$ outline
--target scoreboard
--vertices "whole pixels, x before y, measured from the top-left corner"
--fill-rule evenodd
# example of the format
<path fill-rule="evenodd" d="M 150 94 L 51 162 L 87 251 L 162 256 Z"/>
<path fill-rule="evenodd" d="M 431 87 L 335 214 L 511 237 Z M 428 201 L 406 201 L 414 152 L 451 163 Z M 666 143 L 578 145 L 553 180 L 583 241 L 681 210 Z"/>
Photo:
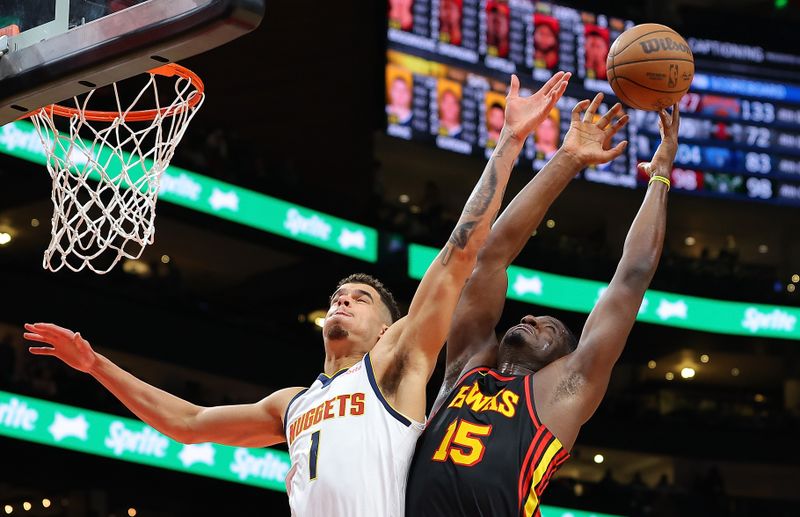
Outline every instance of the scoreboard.
<path fill-rule="evenodd" d="M 389 17 L 386 86 L 387 133 L 394 137 L 425 142 L 451 152 L 488 158 L 502 128 L 505 93 L 511 72 L 519 75 L 525 95 L 538 88 L 558 69 L 574 73 L 566 93 L 548 118 L 526 142 L 519 164 L 535 173 L 553 156 L 568 128 L 571 107 L 601 90 L 608 95 L 601 112 L 617 101 L 606 79 L 605 62 L 611 42 L 635 22 L 545 2 L 529 0 L 389 0 Z M 800 205 L 800 57 L 740 44 L 687 37 L 696 59 L 696 73 L 690 92 L 681 100 L 682 118 L 679 150 L 671 176 L 674 189 L 702 195 L 794 205 Z M 630 124 L 614 138 L 630 140 L 625 155 L 611 163 L 586 169 L 579 174 L 584 180 L 632 188 L 647 184 L 635 165 L 651 158 L 659 141 L 656 113 L 629 109 Z"/>

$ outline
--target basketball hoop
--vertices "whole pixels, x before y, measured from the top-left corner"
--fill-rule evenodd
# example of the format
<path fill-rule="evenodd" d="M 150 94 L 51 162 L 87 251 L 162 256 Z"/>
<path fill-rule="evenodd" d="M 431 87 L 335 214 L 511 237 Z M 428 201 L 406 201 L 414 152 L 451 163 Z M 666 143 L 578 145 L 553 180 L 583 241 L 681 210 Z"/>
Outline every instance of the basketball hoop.
<path fill-rule="evenodd" d="M 89 110 L 88 105 L 96 90 L 92 90 L 81 99 L 73 98 L 75 106 L 52 105 L 41 108 L 30 115 L 45 149 L 48 171 L 53 181 L 51 198 L 54 206 L 50 244 L 44 255 L 43 267 L 54 272 L 66 267 L 76 272 L 86 268 L 100 274 L 108 273 L 121 258 L 138 259 L 146 246 L 154 242 L 155 209 L 162 175 L 170 163 L 177 145 L 204 99 L 204 85 L 196 74 L 178 64 L 168 64 L 149 71 L 149 79 L 131 103 L 122 103 L 116 82 L 104 88 L 113 88 L 116 109 L 111 111 Z M 159 77 L 175 80 L 172 101 L 162 104 L 157 81 Z M 60 130 L 56 123 L 56 116 L 68 120 L 69 130 Z M 150 109 L 134 109 L 143 104 L 156 105 Z"/>

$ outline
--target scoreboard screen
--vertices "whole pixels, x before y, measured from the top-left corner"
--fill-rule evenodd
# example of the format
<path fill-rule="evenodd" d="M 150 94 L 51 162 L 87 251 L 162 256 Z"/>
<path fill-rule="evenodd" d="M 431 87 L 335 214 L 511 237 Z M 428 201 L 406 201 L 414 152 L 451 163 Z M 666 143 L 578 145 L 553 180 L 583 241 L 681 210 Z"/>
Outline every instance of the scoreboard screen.
<path fill-rule="evenodd" d="M 537 172 L 557 150 L 569 126 L 569 115 L 573 105 L 602 91 L 607 94 L 601 113 L 617 100 L 606 79 L 605 61 L 611 42 L 635 22 L 532 0 L 389 0 L 389 17 L 386 86 L 387 133 L 393 137 L 424 142 L 452 152 L 489 158 L 502 126 L 506 89 L 511 72 L 520 76 L 524 96 L 539 88 L 557 69 L 574 73 L 569 88 L 554 110 L 526 143 L 519 164 Z M 687 37 L 696 60 L 696 73 L 690 92 L 681 100 L 682 118 L 679 149 L 672 175 L 673 188 L 702 195 L 794 205 L 800 205 L 800 57 L 740 44 Z M 630 141 L 625 155 L 609 164 L 586 169 L 579 174 L 584 180 L 632 188 L 647 184 L 635 165 L 651 158 L 659 141 L 656 113 L 627 109 L 632 120 L 614 139 Z"/>

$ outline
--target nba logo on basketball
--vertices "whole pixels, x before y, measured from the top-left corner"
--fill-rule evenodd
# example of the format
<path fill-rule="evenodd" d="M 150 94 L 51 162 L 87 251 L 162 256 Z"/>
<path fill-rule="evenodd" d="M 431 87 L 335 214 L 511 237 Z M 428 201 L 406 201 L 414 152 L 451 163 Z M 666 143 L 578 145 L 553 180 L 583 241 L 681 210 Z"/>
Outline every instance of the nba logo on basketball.
<path fill-rule="evenodd" d="M 668 88 L 672 88 L 676 87 L 679 73 L 677 64 L 669 64 L 668 84 Z"/>

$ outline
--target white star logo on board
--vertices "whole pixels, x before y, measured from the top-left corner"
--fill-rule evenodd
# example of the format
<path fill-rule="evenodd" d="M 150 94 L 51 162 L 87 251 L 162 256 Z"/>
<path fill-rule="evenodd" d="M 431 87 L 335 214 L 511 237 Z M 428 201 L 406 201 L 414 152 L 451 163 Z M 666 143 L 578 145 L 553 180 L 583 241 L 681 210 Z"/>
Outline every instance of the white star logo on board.
<path fill-rule="evenodd" d="M 56 412 L 54 422 L 49 426 L 48 430 L 56 442 L 60 442 L 64 439 L 70 437 L 76 438 L 86 442 L 87 439 L 87 433 L 89 425 L 85 418 L 82 414 L 70 419 L 59 412 Z"/>
<path fill-rule="evenodd" d="M 365 249 L 366 245 L 366 235 L 360 230 L 353 231 L 343 228 L 341 233 L 338 238 L 338 242 L 342 249 L 351 249 L 349 248 Z"/>
<path fill-rule="evenodd" d="M 204 443 L 202 444 L 188 444 L 184 446 L 178 456 L 184 467 L 189 467 L 197 463 L 201 463 L 210 466 L 214 465 L 215 450 L 212 444 L 208 443 Z"/>
<path fill-rule="evenodd" d="M 517 277 L 513 286 L 515 293 L 521 296 L 530 293 L 539 296 L 542 294 L 542 281 L 537 275 L 529 278 L 521 274 L 520 273 Z"/>
<path fill-rule="evenodd" d="M 688 307 L 682 299 L 675 302 L 669 302 L 668 300 L 662 299 L 656 311 L 659 318 L 663 321 L 672 318 L 687 319 Z"/>
<path fill-rule="evenodd" d="M 209 203 L 216 212 L 222 209 L 227 209 L 236 212 L 239 210 L 239 199 L 237 193 L 233 191 L 225 192 L 215 187 L 209 199 Z"/>

